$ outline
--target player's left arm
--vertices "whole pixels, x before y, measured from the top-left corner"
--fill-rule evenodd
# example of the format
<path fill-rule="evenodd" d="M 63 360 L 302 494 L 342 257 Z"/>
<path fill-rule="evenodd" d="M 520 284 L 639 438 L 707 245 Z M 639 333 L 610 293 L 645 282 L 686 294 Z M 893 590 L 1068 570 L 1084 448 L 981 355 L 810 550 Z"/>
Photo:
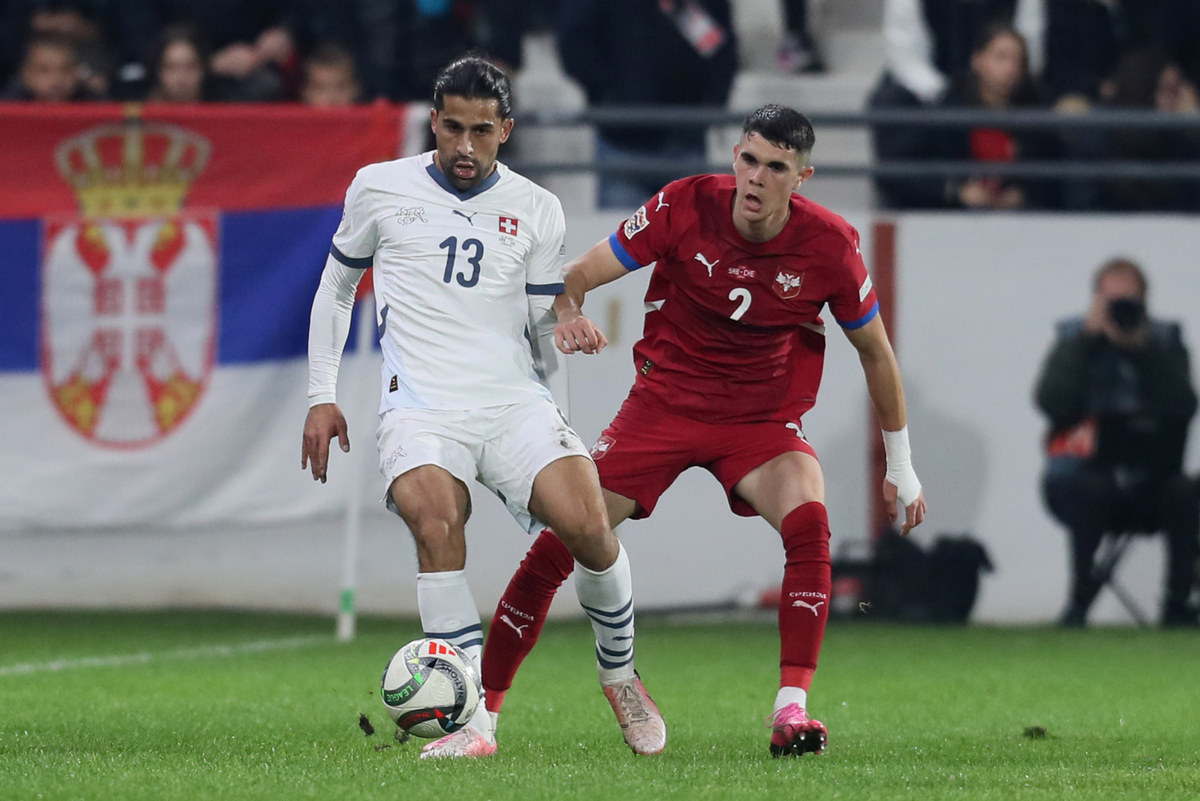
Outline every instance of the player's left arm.
<path fill-rule="evenodd" d="M 921 523 L 926 514 L 926 503 L 920 483 L 912 466 L 906 421 L 906 408 L 900 370 L 881 318 L 876 314 L 868 323 L 856 328 L 844 328 L 847 337 L 858 351 L 870 397 L 883 432 L 887 462 L 887 470 L 882 488 L 889 518 L 895 522 L 898 516 L 896 505 L 897 498 L 905 509 L 905 519 L 900 533 L 906 536 L 911 528 Z"/>

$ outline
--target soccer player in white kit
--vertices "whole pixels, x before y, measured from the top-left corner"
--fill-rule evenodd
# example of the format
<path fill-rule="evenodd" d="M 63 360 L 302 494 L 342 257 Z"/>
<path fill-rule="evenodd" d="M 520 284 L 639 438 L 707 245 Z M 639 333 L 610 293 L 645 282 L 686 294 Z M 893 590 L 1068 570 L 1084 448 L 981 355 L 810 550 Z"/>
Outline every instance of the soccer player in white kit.
<path fill-rule="evenodd" d="M 302 462 L 317 480 L 325 481 L 330 441 L 336 436 L 343 450 L 349 449 L 346 421 L 336 404 L 336 380 L 358 282 L 366 268 L 372 267 L 383 358 L 380 421 L 377 437 L 381 471 L 389 484 L 385 503 L 405 521 L 416 541 L 418 607 L 426 636 L 443 638 L 464 649 L 479 666 L 483 640 L 479 614 L 465 578 L 465 525 L 471 506 L 468 483 L 477 478 L 504 501 L 512 515 L 531 533 L 551 525 L 578 562 L 577 594 L 595 630 L 597 651 L 618 668 L 599 667 L 601 684 L 610 698 L 635 696 L 653 707 L 633 668 L 634 623 L 629 562 L 609 525 L 594 463 L 538 378 L 532 352 L 539 335 L 553 336 L 552 300 L 563 291 L 564 217 L 558 198 L 495 160 L 513 126 L 508 77 L 485 59 L 469 56 L 447 66 L 436 79 L 431 119 L 437 150 L 417 156 L 363 167 L 352 182 L 311 313 L 309 352 L 309 411 L 304 430 Z M 421 757 L 485 756 L 496 751 L 494 722 L 482 702 L 469 726 L 424 747 Z"/>

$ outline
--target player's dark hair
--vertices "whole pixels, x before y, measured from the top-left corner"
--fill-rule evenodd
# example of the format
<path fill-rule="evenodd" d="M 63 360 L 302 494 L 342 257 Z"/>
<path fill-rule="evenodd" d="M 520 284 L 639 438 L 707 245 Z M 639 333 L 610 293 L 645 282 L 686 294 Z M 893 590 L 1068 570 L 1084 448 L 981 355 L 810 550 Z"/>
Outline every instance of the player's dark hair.
<path fill-rule="evenodd" d="M 448 95 L 470 99 L 497 100 L 500 119 L 512 118 L 512 97 L 510 81 L 505 73 L 481 55 L 470 54 L 453 62 L 441 70 L 434 84 L 433 95 L 433 107 L 439 111 L 444 108 L 444 98 Z"/>
<path fill-rule="evenodd" d="M 810 152 L 815 143 L 815 132 L 809 120 L 801 113 L 789 107 L 777 104 L 766 104 L 748 115 L 743 126 L 743 135 L 756 133 L 775 146 L 793 150 L 800 154 Z"/>
<path fill-rule="evenodd" d="M 1123 273 L 1132 277 L 1139 286 L 1141 296 L 1145 299 L 1148 289 L 1148 281 L 1143 271 L 1138 264 L 1131 259 L 1124 257 L 1113 257 L 1100 266 L 1093 277 L 1093 291 L 1098 292 L 1104 279 L 1110 275 Z"/>

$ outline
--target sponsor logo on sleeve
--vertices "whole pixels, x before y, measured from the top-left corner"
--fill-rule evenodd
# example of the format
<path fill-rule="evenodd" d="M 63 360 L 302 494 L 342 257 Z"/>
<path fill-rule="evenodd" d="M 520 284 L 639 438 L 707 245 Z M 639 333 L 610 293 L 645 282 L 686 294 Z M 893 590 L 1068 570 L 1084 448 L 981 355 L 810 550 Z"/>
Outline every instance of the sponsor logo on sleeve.
<path fill-rule="evenodd" d="M 624 224 L 623 228 L 625 237 L 630 240 L 637 234 L 649 225 L 646 208 L 645 206 L 641 206 Z"/>
<path fill-rule="evenodd" d="M 601 435 L 590 450 L 590 454 L 594 460 L 598 460 L 606 454 L 615 443 L 615 439 L 607 435 Z"/>
<path fill-rule="evenodd" d="M 859 289 L 858 295 L 861 303 L 864 300 L 873 287 L 872 281 L 869 275 L 868 275 L 863 282 Z"/>

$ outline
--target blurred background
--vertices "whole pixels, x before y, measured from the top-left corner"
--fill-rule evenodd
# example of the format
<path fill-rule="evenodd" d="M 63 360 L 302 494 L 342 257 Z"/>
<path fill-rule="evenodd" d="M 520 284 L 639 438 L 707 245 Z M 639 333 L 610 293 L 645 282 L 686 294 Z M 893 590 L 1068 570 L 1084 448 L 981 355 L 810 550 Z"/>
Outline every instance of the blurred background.
<path fill-rule="evenodd" d="M 199 5 L 168 0 L 6 0 L 0 4 L 0 406 L 7 429 L 0 451 L 0 608 L 219 607 L 416 614 L 415 553 L 403 524 L 383 510 L 372 435 L 379 387 L 372 325 L 352 332 L 338 391 L 350 424 L 351 453 L 333 453 L 330 482 L 316 485 L 300 467 L 308 312 L 348 183 L 361 165 L 429 149 L 429 89 L 439 67 L 473 48 L 489 54 L 512 75 L 518 123 L 501 159 L 558 194 L 567 213 L 569 258 L 605 237 L 666 181 L 698 172 L 729 172 L 744 113 L 770 101 L 793 106 L 810 116 L 818 134 L 805 193 L 857 227 L 904 374 L 915 463 L 931 512 L 912 540 L 927 552 L 941 536 L 981 543 L 995 571 L 981 574 L 970 619 L 990 623 L 1054 622 L 1068 600 L 1070 539 L 1040 497 L 1047 423 L 1032 394 L 1059 320 L 1088 313 L 1095 269 L 1117 255 L 1136 261 L 1149 277 L 1149 315 L 1178 322 L 1189 347 L 1199 324 L 1200 181 L 1200 3 L 1192 0 L 364 0 L 219 0 Z M 709 474 L 691 470 L 666 494 L 652 519 L 622 525 L 642 609 L 769 609 L 783 570 L 779 538 L 764 522 L 733 517 Z M 819 403 L 803 422 L 825 468 L 835 564 L 845 578 L 879 555 L 879 437 L 853 348 L 831 333 Z M 588 310 L 611 339 L 603 355 L 561 360 L 555 395 L 589 443 L 608 423 L 634 380 L 630 348 L 640 333 L 646 275 L 636 274 L 589 295 Z M 494 497 L 476 485 L 467 566 L 477 602 L 487 614 L 530 543 Z M 1137 537 L 1116 566 L 1127 600 L 1102 590 L 1089 620 L 1117 624 L 1156 619 L 1163 592 L 1163 538 Z M 847 616 L 872 594 L 844 584 Z M 1188 441 L 1183 469 L 1195 472 L 1200 452 Z M 570 593 L 555 602 L 557 615 L 577 613 Z M 355 315 L 373 314 L 368 295 Z"/>

